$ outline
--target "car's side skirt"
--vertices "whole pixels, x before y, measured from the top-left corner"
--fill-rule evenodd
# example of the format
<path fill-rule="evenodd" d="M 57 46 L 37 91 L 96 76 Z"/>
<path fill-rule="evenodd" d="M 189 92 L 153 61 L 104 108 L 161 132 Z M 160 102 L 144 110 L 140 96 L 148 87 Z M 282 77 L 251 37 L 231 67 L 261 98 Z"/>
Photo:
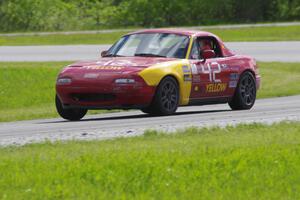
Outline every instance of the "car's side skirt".
<path fill-rule="evenodd" d="M 217 97 L 211 98 L 195 99 L 190 99 L 188 106 L 189 105 L 202 105 L 219 104 L 228 103 L 231 99 L 232 97 L 227 96 L 229 97 Z"/>

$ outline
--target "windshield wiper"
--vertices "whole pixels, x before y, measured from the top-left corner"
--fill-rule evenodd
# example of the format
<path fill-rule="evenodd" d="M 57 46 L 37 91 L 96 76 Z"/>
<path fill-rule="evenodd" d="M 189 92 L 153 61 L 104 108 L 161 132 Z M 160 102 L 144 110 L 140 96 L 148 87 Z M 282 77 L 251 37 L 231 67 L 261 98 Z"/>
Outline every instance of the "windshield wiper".
<path fill-rule="evenodd" d="M 156 54 L 146 53 L 138 53 L 134 55 L 136 56 L 149 57 L 167 57 L 165 56 Z"/>

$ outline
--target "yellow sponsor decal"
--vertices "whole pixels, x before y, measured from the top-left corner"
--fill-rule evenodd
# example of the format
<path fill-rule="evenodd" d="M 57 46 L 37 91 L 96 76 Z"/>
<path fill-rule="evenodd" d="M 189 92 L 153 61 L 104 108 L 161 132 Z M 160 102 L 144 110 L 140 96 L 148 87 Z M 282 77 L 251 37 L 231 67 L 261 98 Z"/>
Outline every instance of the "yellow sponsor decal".
<path fill-rule="evenodd" d="M 206 92 L 210 93 L 223 92 L 226 90 L 227 86 L 227 84 L 225 83 L 214 83 L 206 85 Z"/>
<path fill-rule="evenodd" d="M 95 66 L 91 65 L 93 66 L 86 66 L 87 69 L 102 70 L 120 70 L 124 68 L 125 67 L 121 67 L 109 66 Z"/>
<path fill-rule="evenodd" d="M 145 81 L 149 86 L 157 86 L 164 77 L 169 76 L 173 76 L 178 81 L 180 90 L 180 100 L 179 104 L 182 105 L 186 105 L 189 103 L 189 99 L 192 86 L 191 73 L 190 65 L 188 60 L 178 60 L 174 61 L 171 61 L 157 64 L 147 68 L 138 73 Z M 186 68 L 189 72 L 184 73 L 182 68 Z M 188 68 L 184 67 L 182 66 L 188 66 Z"/>

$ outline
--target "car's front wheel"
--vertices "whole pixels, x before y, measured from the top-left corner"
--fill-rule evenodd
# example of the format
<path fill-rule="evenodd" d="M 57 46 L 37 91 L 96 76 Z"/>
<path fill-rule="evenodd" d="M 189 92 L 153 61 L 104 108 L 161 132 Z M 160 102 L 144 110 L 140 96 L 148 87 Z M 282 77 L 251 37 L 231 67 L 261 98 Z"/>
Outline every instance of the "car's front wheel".
<path fill-rule="evenodd" d="M 241 76 L 234 95 L 232 99 L 229 103 L 229 106 L 234 110 L 242 110 L 251 109 L 253 106 L 255 102 L 256 98 L 256 83 L 253 75 L 249 72 L 246 72 L 241 75 Z"/>
<path fill-rule="evenodd" d="M 87 109 L 75 108 L 63 108 L 62 103 L 58 97 L 57 94 L 55 98 L 56 107 L 58 114 L 63 118 L 67 120 L 73 121 L 77 121 L 81 119 L 86 115 L 87 111 Z"/>
<path fill-rule="evenodd" d="M 156 91 L 156 93 L 153 100 L 151 105 L 149 107 L 145 108 L 142 109 L 143 112 L 153 115 L 170 115 L 176 112 L 179 102 L 179 87 L 177 81 L 172 77 L 167 76 L 160 83 Z"/>

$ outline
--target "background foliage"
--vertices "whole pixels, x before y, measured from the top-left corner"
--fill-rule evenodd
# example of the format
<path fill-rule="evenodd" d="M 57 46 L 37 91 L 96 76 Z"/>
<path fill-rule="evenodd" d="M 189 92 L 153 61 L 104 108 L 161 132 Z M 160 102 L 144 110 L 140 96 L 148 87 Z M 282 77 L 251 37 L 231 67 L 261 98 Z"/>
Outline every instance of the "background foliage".
<path fill-rule="evenodd" d="M 300 1 L 298 0 L 230 0 L 212 0 L 208 1 L 204 0 L 126 0 L 30 0 L 0 0 L 0 32 L 23 31 L 41 31 L 64 30 L 77 30 L 107 28 L 135 26 L 151 27 L 170 26 L 179 26 L 202 25 L 224 23 L 243 23 L 252 22 L 281 21 L 300 20 Z"/>

